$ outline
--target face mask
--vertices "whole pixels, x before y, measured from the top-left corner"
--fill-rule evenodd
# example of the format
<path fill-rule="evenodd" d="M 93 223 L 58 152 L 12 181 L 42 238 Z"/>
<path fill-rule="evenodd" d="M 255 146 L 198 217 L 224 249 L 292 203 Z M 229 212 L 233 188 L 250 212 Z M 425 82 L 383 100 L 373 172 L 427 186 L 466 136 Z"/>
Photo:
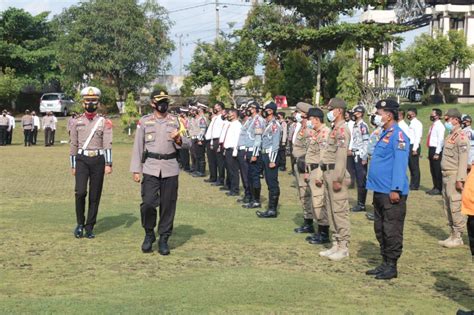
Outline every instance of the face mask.
<path fill-rule="evenodd" d="M 167 112 L 168 108 L 168 106 L 169 106 L 167 102 L 157 102 L 159 103 L 154 103 L 156 107 L 155 108 L 158 112 L 162 113 L 162 114 Z"/>
<path fill-rule="evenodd" d="M 302 120 L 302 116 L 301 113 L 297 113 L 295 116 L 296 121 L 300 123 L 303 119 Z"/>
<path fill-rule="evenodd" d="M 411 115 L 407 115 L 407 119 L 410 120 L 412 119 L 412 116 Z"/>
<path fill-rule="evenodd" d="M 226 116 L 224 115 L 222 115 L 221 118 L 224 122 L 226 120 Z"/>
<path fill-rule="evenodd" d="M 89 102 L 85 102 L 85 110 L 90 113 L 92 113 L 96 111 L 98 102 L 94 102 L 90 101 Z"/>
<path fill-rule="evenodd" d="M 218 113 L 217 109 L 213 109 L 213 113 L 216 114 Z"/>
<path fill-rule="evenodd" d="M 228 121 L 232 121 L 233 120 L 231 116 L 228 116 L 227 119 Z"/>
<path fill-rule="evenodd" d="M 449 133 L 453 128 L 453 126 L 451 122 L 445 122 L 445 127 Z"/>
<path fill-rule="evenodd" d="M 333 122 L 335 119 L 335 117 L 333 111 L 329 111 L 327 114 L 327 118 L 329 122 Z"/>
<path fill-rule="evenodd" d="M 435 121 L 435 117 L 437 116 L 430 116 L 430 121 L 434 122 Z"/>
<path fill-rule="evenodd" d="M 376 114 L 373 119 L 374 124 L 379 127 L 381 127 L 385 124 L 384 123 L 382 119 L 382 116 L 377 114 Z"/>
<path fill-rule="evenodd" d="M 354 115 L 351 115 L 351 119 L 352 121 L 356 121 L 357 119 L 358 118 Z"/>
<path fill-rule="evenodd" d="M 269 115 L 267 111 L 263 111 L 262 113 L 262 117 L 265 118 L 267 118 Z"/>
<path fill-rule="evenodd" d="M 251 116 L 252 114 L 250 110 L 246 110 L 245 113 L 247 116 Z"/>
<path fill-rule="evenodd" d="M 6 117 L 6 115 L 7 114 L 3 113 L 3 116 Z"/>
<path fill-rule="evenodd" d="M 314 129 L 314 125 L 313 125 L 312 121 L 308 121 L 306 125 L 308 129 Z"/>

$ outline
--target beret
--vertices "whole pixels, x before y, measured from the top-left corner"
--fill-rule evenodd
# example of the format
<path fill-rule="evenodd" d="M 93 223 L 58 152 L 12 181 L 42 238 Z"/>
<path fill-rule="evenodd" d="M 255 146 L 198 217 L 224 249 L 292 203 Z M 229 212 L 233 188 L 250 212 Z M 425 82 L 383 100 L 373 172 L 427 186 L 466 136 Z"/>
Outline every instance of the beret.
<path fill-rule="evenodd" d="M 339 98 L 332 98 L 329 102 L 328 107 L 331 109 L 338 108 L 345 109 L 347 108 L 347 104 L 346 103 L 343 99 Z"/>
<path fill-rule="evenodd" d="M 298 102 L 296 106 L 297 110 L 302 111 L 300 112 L 308 113 L 309 110 L 312 106 L 310 104 L 303 102 Z"/>
<path fill-rule="evenodd" d="M 458 118 L 461 119 L 462 115 L 458 109 L 454 108 L 450 108 L 446 113 L 445 116 Z"/>

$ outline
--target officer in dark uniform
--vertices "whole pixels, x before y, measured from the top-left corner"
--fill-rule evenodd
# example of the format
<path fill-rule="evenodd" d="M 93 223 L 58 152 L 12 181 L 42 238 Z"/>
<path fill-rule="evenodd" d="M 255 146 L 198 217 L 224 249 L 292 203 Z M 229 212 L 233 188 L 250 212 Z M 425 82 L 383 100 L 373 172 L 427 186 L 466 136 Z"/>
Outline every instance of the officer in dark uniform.
<path fill-rule="evenodd" d="M 403 243 L 403 230 L 406 211 L 406 202 L 409 191 L 409 184 L 407 174 L 408 163 L 410 148 L 410 141 L 408 137 L 397 124 L 399 104 L 392 100 L 381 100 L 376 104 L 377 114 L 374 120 L 377 125 L 384 128 L 377 143 L 373 154 L 367 182 L 367 189 L 374 191 L 373 203 L 375 220 L 374 225 L 375 233 L 380 246 L 383 263 L 374 269 L 367 271 L 366 275 L 375 275 L 375 278 L 384 280 L 398 277 L 397 262 L 402 253 Z"/>
<path fill-rule="evenodd" d="M 277 110 L 277 105 L 273 102 L 266 105 L 262 114 L 263 117 L 266 121 L 266 125 L 262 137 L 262 145 L 261 149 L 262 155 L 262 162 L 264 169 L 264 174 L 269 193 L 269 201 L 268 210 L 264 212 L 256 211 L 257 216 L 261 218 L 273 218 L 277 217 L 277 212 L 280 190 L 278 179 L 278 166 L 277 161 L 280 144 L 281 134 L 281 126 L 275 118 L 275 114 Z"/>
<path fill-rule="evenodd" d="M 191 139 L 187 137 L 185 132 L 179 132 L 183 129 L 179 120 L 176 116 L 167 113 L 170 99 L 165 90 L 156 90 L 151 95 L 151 105 L 155 112 L 141 118 L 138 124 L 133 149 L 130 170 L 133 174 L 133 180 L 138 183 L 141 179 L 141 190 L 142 202 L 140 206 L 142 225 L 145 231 L 145 236 L 142 246 L 142 252 L 147 253 L 152 252 L 152 246 L 156 239 L 154 229 L 157 222 L 157 207 L 160 206 L 158 232 L 160 236 L 158 247 L 158 252 L 162 255 L 170 254 L 168 239 L 172 233 L 177 201 L 179 166 L 177 160 L 178 150 L 182 148 L 189 149 L 191 145 Z"/>

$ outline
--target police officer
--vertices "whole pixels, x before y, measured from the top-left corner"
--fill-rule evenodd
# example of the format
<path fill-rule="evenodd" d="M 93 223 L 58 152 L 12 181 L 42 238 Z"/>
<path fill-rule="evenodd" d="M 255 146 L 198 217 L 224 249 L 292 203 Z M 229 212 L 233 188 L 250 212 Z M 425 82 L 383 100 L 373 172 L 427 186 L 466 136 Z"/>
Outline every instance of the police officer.
<path fill-rule="evenodd" d="M 365 211 L 366 197 L 367 199 L 366 180 L 367 175 L 368 157 L 369 129 L 367 124 L 364 122 L 363 117 L 365 113 L 365 108 L 362 106 L 358 106 L 353 109 L 353 117 L 355 117 L 355 123 L 352 130 L 352 155 L 354 163 L 355 177 L 356 178 L 358 195 L 357 201 L 357 205 L 350 210 L 356 212 Z"/>
<path fill-rule="evenodd" d="M 205 105 L 197 102 L 197 114 L 194 118 L 193 123 L 195 125 L 194 128 L 196 128 L 195 134 L 196 138 L 193 140 L 193 144 L 196 163 L 195 170 L 193 177 L 205 177 L 206 164 L 205 155 L 205 139 L 204 137 L 207 129 L 208 123 L 205 113 L 208 107 Z"/>
<path fill-rule="evenodd" d="M 368 153 L 369 157 L 372 157 L 376 146 L 380 138 L 380 136 L 383 131 L 383 127 L 376 124 L 374 120 L 376 116 L 376 109 L 374 108 L 375 113 L 374 111 L 370 116 L 370 124 L 375 128 L 370 135 L 369 140 L 368 149 Z M 366 214 L 366 218 L 371 221 L 374 221 L 375 217 L 373 212 L 367 212 Z"/>
<path fill-rule="evenodd" d="M 385 280 L 398 277 L 397 262 L 402 253 L 403 243 L 403 230 L 406 212 L 406 202 L 409 191 L 409 185 L 407 173 L 410 150 L 410 141 L 408 137 L 397 124 L 399 104 L 392 100 L 381 100 L 376 104 L 377 112 L 374 120 L 377 125 L 384 128 L 373 154 L 368 176 L 367 189 L 374 190 L 373 202 L 375 214 L 374 229 L 380 247 L 383 263 L 374 269 L 367 271 L 366 275 L 375 275 L 376 279 Z"/>
<path fill-rule="evenodd" d="M 41 126 L 39 117 L 37 116 L 35 111 L 32 111 L 33 122 L 32 139 L 32 144 L 35 145 L 36 145 L 37 141 L 37 133 Z"/>
<path fill-rule="evenodd" d="M 23 116 L 21 121 L 24 134 L 24 146 L 31 146 L 32 142 L 32 136 L 33 126 L 34 122 L 29 110 L 26 110 L 24 116 Z"/>
<path fill-rule="evenodd" d="M 7 116 L 7 111 L 3 109 L 2 114 L 0 117 L 0 146 L 5 146 L 7 143 L 7 135 L 9 127 L 9 119 Z"/>
<path fill-rule="evenodd" d="M 277 105 L 273 102 L 271 102 L 266 105 L 262 114 L 263 117 L 266 121 L 266 125 L 262 137 L 262 162 L 264 169 L 265 180 L 269 191 L 269 199 L 268 210 L 264 212 L 260 211 L 256 211 L 257 216 L 260 218 L 277 218 L 277 211 L 280 193 L 280 189 L 278 179 L 278 167 L 277 160 L 281 137 L 281 126 L 275 118 L 277 110 Z"/>
<path fill-rule="evenodd" d="M 224 119 L 223 121 L 222 116 L 225 106 L 222 102 L 217 102 L 213 108 L 213 115 L 210 123 L 206 132 L 205 137 L 207 144 L 207 153 L 210 176 L 209 179 L 204 180 L 205 182 L 210 183 L 214 186 L 223 186 L 224 173 L 223 166 L 223 159 L 218 159 L 219 139 L 221 135 L 224 124 Z"/>
<path fill-rule="evenodd" d="M 77 226 L 73 234 L 77 238 L 81 238 L 85 229 L 87 238 L 91 239 L 95 237 L 93 229 L 96 222 L 103 185 L 104 174 L 112 174 L 112 122 L 97 115 L 97 110 L 101 94 L 100 90 L 94 87 L 87 87 L 82 90 L 80 94 L 83 100 L 83 106 L 85 113 L 76 119 L 71 127 L 70 138 L 70 158 L 72 170 L 72 174 L 75 175 L 75 196 Z M 89 194 L 89 207 L 86 221 L 85 217 L 85 200 L 88 192 Z M 86 190 L 89 183 L 89 192 Z"/>
<path fill-rule="evenodd" d="M 333 123 L 333 127 L 330 133 L 328 141 L 327 148 L 323 153 L 320 166 L 323 173 L 325 187 L 325 202 L 330 221 L 333 245 L 330 249 L 320 252 L 320 256 L 329 258 L 330 260 L 337 261 L 341 260 L 349 256 L 350 229 L 348 195 L 348 187 L 347 183 L 349 176 L 347 169 L 347 155 L 350 139 L 350 131 L 344 120 L 344 116 L 346 108 L 346 103 L 341 99 L 335 98 L 330 100 L 328 105 L 329 111 L 327 115 L 328 120 Z"/>
<path fill-rule="evenodd" d="M 247 149 L 247 160 L 249 164 L 248 171 L 249 188 L 251 193 L 251 198 L 250 202 L 242 205 L 243 208 L 261 208 L 261 204 L 260 200 L 261 190 L 260 174 L 263 168 L 260 151 L 261 149 L 262 134 L 266 126 L 265 120 L 259 115 L 260 109 L 260 105 L 255 101 L 251 101 L 249 104 L 249 108 L 251 117 L 251 121 L 248 129 L 249 145 Z"/>
<path fill-rule="evenodd" d="M 472 125 L 472 120 L 471 116 L 467 115 L 463 115 L 462 118 L 462 127 L 465 134 L 470 141 L 470 147 L 468 163 L 468 171 L 470 171 L 473 163 L 474 161 L 474 132 L 471 125 Z"/>
<path fill-rule="evenodd" d="M 157 207 L 160 206 L 159 217 L 158 234 L 160 234 L 158 252 L 162 255 L 170 254 L 168 240 L 172 232 L 178 193 L 178 182 L 179 166 L 177 160 L 177 150 L 181 148 L 190 148 L 191 140 L 179 131 L 181 126 L 177 117 L 168 113 L 170 98 L 165 90 L 154 90 L 151 95 L 151 106 L 154 110 L 153 113 L 142 117 L 139 121 L 137 128 L 133 149 L 130 170 L 133 174 L 133 180 L 138 183 L 141 179 L 141 190 L 142 202 L 140 206 L 142 225 L 145 231 L 145 236 L 142 246 L 142 252 L 147 253 L 152 252 L 152 246 L 156 239 L 154 229 L 157 223 Z"/>
<path fill-rule="evenodd" d="M 462 234 L 466 225 L 466 218 L 461 212 L 461 195 L 467 176 L 467 165 L 469 156 L 470 146 L 470 141 L 461 128 L 461 113 L 455 108 L 450 108 L 445 115 L 445 126 L 449 133 L 444 142 L 444 148 L 441 162 L 442 178 L 442 194 L 444 202 L 444 208 L 450 229 L 450 236 L 445 240 L 439 241 L 439 245 L 449 248 L 459 247 L 463 245 Z"/>
<path fill-rule="evenodd" d="M 45 140 L 45 146 L 47 147 L 51 146 L 53 129 L 54 127 L 54 119 L 52 115 L 52 112 L 47 112 L 47 115 L 44 116 L 42 120 L 43 130 L 44 128 Z"/>
<path fill-rule="evenodd" d="M 328 138 L 331 130 L 324 123 L 324 114 L 322 110 L 318 108 L 311 108 L 308 112 L 308 118 L 307 127 L 311 132 L 305 161 L 306 167 L 306 172 L 304 176 L 308 183 L 311 191 L 313 216 L 318 226 L 318 231 L 314 234 L 308 237 L 307 240 L 310 244 L 320 244 L 329 243 L 329 221 L 327 211 L 324 202 L 324 195 L 323 174 L 320 167 L 321 161 L 321 156 L 327 148 Z"/>
<path fill-rule="evenodd" d="M 285 119 L 287 115 L 283 112 L 279 112 L 278 115 L 278 122 L 280 123 L 282 131 L 280 147 L 278 155 L 278 159 L 279 169 L 281 171 L 286 171 L 286 152 L 288 137 L 288 127 Z"/>
<path fill-rule="evenodd" d="M 305 165 L 305 157 L 308 146 L 309 138 L 309 130 L 306 125 L 307 123 L 307 114 L 312 105 L 302 102 L 296 104 L 297 111 L 296 116 L 299 123 L 295 129 L 292 141 L 292 153 L 295 163 L 294 170 L 295 177 L 298 187 L 298 195 L 303 208 L 303 215 L 304 221 L 303 225 L 294 229 L 294 233 L 314 233 L 312 204 L 311 203 L 311 191 L 307 179 L 303 176 L 306 172 Z"/>
<path fill-rule="evenodd" d="M 250 139 L 248 135 L 248 130 L 252 121 L 250 109 L 247 108 L 247 104 L 244 104 L 241 108 L 241 120 L 242 126 L 240 132 L 238 143 L 238 155 L 239 169 L 243 187 L 244 189 L 244 196 L 236 201 L 238 202 L 246 204 L 250 202 L 252 197 L 251 191 L 249 186 L 248 171 L 249 165 L 247 161 L 247 150 L 250 146 Z"/>

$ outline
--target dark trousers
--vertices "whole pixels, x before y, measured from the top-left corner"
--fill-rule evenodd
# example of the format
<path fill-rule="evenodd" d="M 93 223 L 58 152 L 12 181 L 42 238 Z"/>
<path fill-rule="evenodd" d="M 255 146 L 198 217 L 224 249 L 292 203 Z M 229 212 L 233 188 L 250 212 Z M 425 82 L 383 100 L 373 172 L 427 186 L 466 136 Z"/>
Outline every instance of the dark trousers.
<path fill-rule="evenodd" d="M 474 216 L 469 215 L 468 218 L 467 222 L 467 226 L 468 236 L 471 253 L 474 257 Z"/>
<path fill-rule="evenodd" d="M 431 176 L 432 176 L 433 188 L 437 189 L 442 192 L 442 178 L 441 165 L 442 151 L 439 155 L 439 159 L 438 160 L 434 160 L 433 158 L 435 154 L 436 148 L 434 147 L 429 147 L 429 160 Z"/>
<path fill-rule="evenodd" d="M 205 145 L 202 141 L 200 145 L 198 140 L 194 140 L 192 145 L 192 149 L 194 157 L 193 166 L 194 171 L 199 172 L 204 174 L 205 172 L 206 167 L 205 154 L 206 149 Z"/>
<path fill-rule="evenodd" d="M 31 141 L 33 145 L 36 145 L 37 141 L 38 128 L 39 127 L 35 126 L 32 131 L 32 141 Z"/>
<path fill-rule="evenodd" d="M 190 168 L 190 154 L 189 149 L 180 149 L 179 152 L 181 165 L 184 171 L 185 170 L 189 170 Z"/>
<path fill-rule="evenodd" d="M 367 194 L 366 184 L 368 164 L 363 165 L 362 160 L 358 157 L 357 156 L 357 161 L 356 163 L 354 158 L 355 174 L 355 176 L 357 184 L 358 196 L 358 204 L 362 206 L 365 206 L 366 202 Z"/>
<path fill-rule="evenodd" d="M 153 230 L 157 223 L 157 207 L 159 207 L 159 213 L 158 234 L 163 235 L 170 236 L 172 232 L 176 208 L 178 192 L 178 176 L 169 177 L 165 178 L 153 176 L 144 173 L 141 185 L 142 202 L 140 206 L 142 227 L 147 231 Z"/>
<path fill-rule="evenodd" d="M 262 163 L 264 170 L 264 174 L 266 183 L 268 187 L 269 192 L 269 196 L 280 196 L 280 190 L 278 178 L 278 163 L 276 164 L 277 166 L 273 168 L 269 168 L 270 162 L 269 154 L 265 153 L 263 154 L 262 155 Z"/>
<path fill-rule="evenodd" d="M 218 182 L 225 183 L 229 184 L 226 182 L 225 173 L 225 165 L 224 148 L 222 147 L 220 147 L 219 152 L 216 152 L 217 166 L 217 178 Z"/>
<path fill-rule="evenodd" d="M 248 177 L 250 189 L 261 189 L 260 175 L 262 171 L 263 167 L 261 157 L 259 156 L 257 157 L 257 161 L 253 162 L 251 161 L 252 153 L 253 152 L 247 152 L 248 172 Z"/>
<path fill-rule="evenodd" d="M 45 137 L 45 146 L 50 146 L 52 141 L 52 129 L 50 127 L 46 127 L 44 131 Z"/>
<path fill-rule="evenodd" d="M 9 130 L 11 131 L 7 131 L 6 144 L 11 145 L 13 136 L 13 133 L 14 129 L 12 128 Z"/>
<path fill-rule="evenodd" d="M 351 179 L 350 187 L 353 187 L 355 184 L 355 180 L 356 176 L 355 171 L 355 166 L 354 157 L 352 156 L 348 156 L 347 159 L 347 163 L 346 168 L 350 175 Z"/>
<path fill-rule="evenodd" d="M 32 142 L 32 130 L 30 129 L 26 130 L 25 128 L 24 133 L 24 145 L 26 146 L 30 146 Z"/>
<path fill-rule="evenodd" d="M 7 130 L 8 126 L 0 126 L 0 146 L 3 146 L 7 144 L 7 135 L 8 131 Z"/>
<path fill-rule="evenodd" d="M 51 131 L 51 140 L 50 145 L 54 145 L 55 141 L 55 131 L 57 130 L 53 129 Z"/>
<path fill-rule="evenodd" d="M 280 169 L 282 170 L 286 170 L 286 147 L 285 145 L 281 145 L 278 151 L 277 160 L 277 164 L 278 164 Z"/>
<path fill-rule="evenodd" d="M 238 160 L 241 178 L 244 190 L 244 196 L 247 197 L 251 197 L 251 194 L 249 186 L 248 175 L 248 168 L 249 166 L 246 159 L 246 151 L 244 150 L 239 150 L 238 155 Z"/>
<path fill-rule="evenodd" d="M 291 171 L 294 175 L 295 171 L 294 167 L 296 162 L 296 158 L 294 157 L 292 153 L 293 151 L 293 147 L 292 142 L 289 142 L 290 148 L 290 159 L 291 167 Z"/>
<path fill-rule="evenodd" d="M 411 145 L 410 148 L 409 164 L 410 176 L 410 188 L 413 189 L 419 189 L 420 185 L 420 179 L 421 179 L 419 163 L 419 157 L 421 153 L 421 148 L 419 147 L 417 151 L 417 155 L 412 155 L 413 149 L 413 145 Z"/>
<path fill-rule="evenodd" d="M 197 140 L 192 140 L 192 144 L 190 150 L 189 148 L 190 158 L 190 170 L 193 172 L 197 171 L 198 169 L 196 155 L 196 148 L 195 144 L 197 143 Z"/>
<path fill-rule="evenodd" d="M 217 181 L 217 151 L 219 139 L 214 139 L 207 141 L 207 155 L 209 167 L 210 177 L 209 179 L 212 181 Z"/>
<path fill-rule="evenodd" d="M 89 157 L 81 155 L 77 155 L 76 162 L 75 189 L 76 217 L 78 225 L 84 225 L 87 231 L 92 231 L 97 219 L 98 210 L 101 197 L 104 178 L 105 161 L 104 156 Z M 87 194 L 87 187 L 89 183 L 89 191 L 88 208 L 87 221 L 85 218 L 85 202 Z"/>
<path fill-rule="evenodd" d="M 388 194 L 374 192 L 374 197 L 373 201 L 374 209 L 374 226 L 375 234 L 380 246 L 380 250 L 382 257 L 396 262 L 402 254 L 403 244 L 403 231 L 406 212 L 406 196 L 401 196 L 401 201 L 397 204 L 391 204 Z"/>
<path fill-rule="evenodd" d="M 225 151 L 226 166 L 228 177 L 230 183 L 229 187 L 231 192 L 235 193 L 239 193 L 240 178 L 239 177 L 239 164 L 238 157 L 233 157 L 233 150 L 234 149 L 230 148 Z"/>

